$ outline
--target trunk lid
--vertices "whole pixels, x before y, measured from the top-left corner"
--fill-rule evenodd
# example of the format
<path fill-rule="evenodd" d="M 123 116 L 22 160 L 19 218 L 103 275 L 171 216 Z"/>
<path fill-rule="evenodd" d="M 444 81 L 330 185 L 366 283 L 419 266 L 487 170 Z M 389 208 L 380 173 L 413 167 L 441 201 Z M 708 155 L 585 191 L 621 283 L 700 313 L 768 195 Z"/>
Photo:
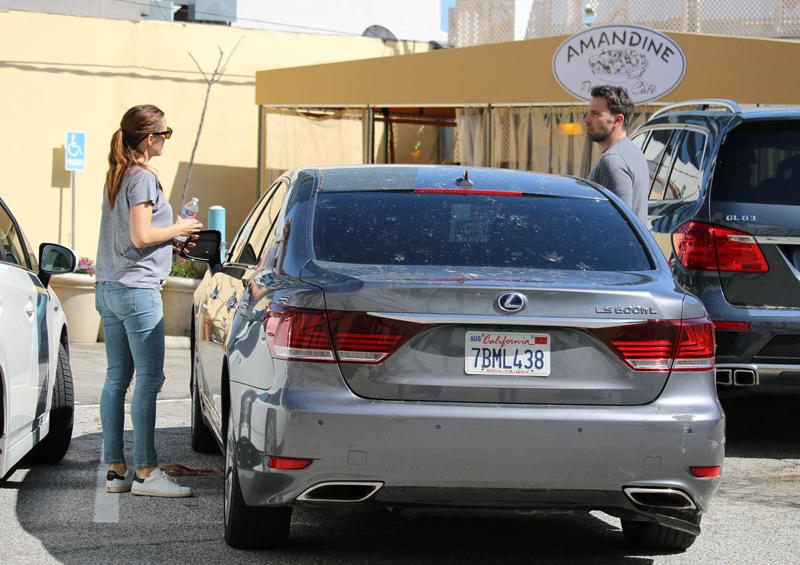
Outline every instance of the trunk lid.
<path fill-rule="evenodd" d="M 389 323 L 407 323 L 401 346 L 380 362 L 371 364 L 339 362 L 343 377 L 353 392 L 367 398 L 395 400 L 537 404 L 635 405 L 650 402 L 658 396 L 668 377 L 669 371 L 634 371 L 603 336 L 620 328 L 637 326 L 649 319 L 681 319 L 682 296 L 643 273 L 476 268 L 465 275 L 444 267 L 420 267 L 347 265 L 320 262 L 312 265 L 304 278 L 322 287 L 336 344 L 338 312 L 363 312 Z M 519 293 L 528 304 L 516 314 L 502 311 L 497 298 L 506 293 Z M 362 336 L 357 331 L 345 335 Z"/>

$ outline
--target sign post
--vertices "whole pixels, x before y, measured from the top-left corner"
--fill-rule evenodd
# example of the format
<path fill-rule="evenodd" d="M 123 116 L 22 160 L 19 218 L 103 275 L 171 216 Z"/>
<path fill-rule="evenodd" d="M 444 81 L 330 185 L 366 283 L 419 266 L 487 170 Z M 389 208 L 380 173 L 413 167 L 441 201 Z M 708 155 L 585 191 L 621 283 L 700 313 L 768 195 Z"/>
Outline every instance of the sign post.
<path fill-rule="evenodd" d="M 81 171 L 85 170 L 85 151 L 86 135 L 84 132 L 72 131 L 66 131 L 65 156 L 65 170 L 71 171 L 71 203 L 72 207 L 71 216 L 71 246 L 74 251 L 76 242 L 76 212 L 77 208 L 75 171 Z"/>

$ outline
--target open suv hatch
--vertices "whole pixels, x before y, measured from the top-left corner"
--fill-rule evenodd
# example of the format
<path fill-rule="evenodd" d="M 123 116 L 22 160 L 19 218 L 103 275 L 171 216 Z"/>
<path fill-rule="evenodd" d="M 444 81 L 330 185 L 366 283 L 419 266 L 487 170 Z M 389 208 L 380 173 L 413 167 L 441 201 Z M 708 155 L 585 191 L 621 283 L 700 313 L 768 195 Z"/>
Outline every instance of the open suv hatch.
<path fill-rule="evenodd" d="M 734 102 L 723 100 L 695 100 L 661 108 L 631 138 L 644 151 L 650 170 L 648 226 L 671 264 L 678 283 L 702 299 L 716 327 L 717 384 L 721 389 L 757 392 L 800 392 L 800 108 L 741 108 Z"/>

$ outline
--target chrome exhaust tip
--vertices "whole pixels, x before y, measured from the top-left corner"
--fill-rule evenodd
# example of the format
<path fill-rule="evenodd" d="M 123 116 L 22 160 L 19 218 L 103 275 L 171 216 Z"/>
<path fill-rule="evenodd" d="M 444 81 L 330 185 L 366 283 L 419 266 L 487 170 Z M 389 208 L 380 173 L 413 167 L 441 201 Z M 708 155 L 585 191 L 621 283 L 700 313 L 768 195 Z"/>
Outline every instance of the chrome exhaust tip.
<path fill-rule="evenodd" d="M 720 385 L 727 385 L 729 386 L 733 384 L 733 374 L 731 369 L 721 368 L 716 369 L 716 383 Z"/>
<path fill-rule="evenodd" d="M 303 492 L 296 500 L 306 502 L 351 503 L 357 503 L 365 501 L 371 497 L 383 486 L 383 482 L 359 481 L 330 481 L 316 484 Z"/>
<path fill-rule="evenodd" d="M 733 385 L 742 387 L 749 386 L 754 386 L 758 384 L 758 374 L 755 370 L 747 368 L 749 369 L 737 369 L 733 371 Z"/>
<path fill-rule="evenodd" d="M 740 387 L 747 387 L 759 385 L 759 375 L 757 366 L 752 365 L 723 364 L 716 367 L 716 384 L 720 385 Z"/>
<path fill-rule="evenodd" d="M 680 490 L 671 488 L 649 487 L 626 487 L 622 490 L 634 504 L 645 507 L 654 508 L 663 508 L 677 510 L 697 510 L 696 504 L 693 501 L 687 494 Z"/>

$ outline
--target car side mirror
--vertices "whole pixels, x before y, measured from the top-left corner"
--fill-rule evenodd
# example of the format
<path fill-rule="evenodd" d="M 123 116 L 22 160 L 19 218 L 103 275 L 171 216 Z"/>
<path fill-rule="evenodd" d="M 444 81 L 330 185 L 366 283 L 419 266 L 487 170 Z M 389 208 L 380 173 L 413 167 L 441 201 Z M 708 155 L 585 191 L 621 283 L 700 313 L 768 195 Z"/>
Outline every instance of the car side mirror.
<path fill-rule="evenodd" d="M 209 263 L 209 265 L 213 267 L 220 264 L 221 233 L 217 230 L 202 230 L 196 233 L 197 238 L 190 241 L 194 243 L 194 247 L 186 247 L 181 254 L 181 256 L 194 261 Z"/>
<path fill-rule="evenodd" d="M 74 272 L 77 266 L 77 258 L 74 252 L 70 249 L 64 246 L 53 243 L 42 243 L 39 247 L 39 264 L 40 270 L 38 275 L 42 283 L 47 286 L 52 275 L 64 274 Z"/>

